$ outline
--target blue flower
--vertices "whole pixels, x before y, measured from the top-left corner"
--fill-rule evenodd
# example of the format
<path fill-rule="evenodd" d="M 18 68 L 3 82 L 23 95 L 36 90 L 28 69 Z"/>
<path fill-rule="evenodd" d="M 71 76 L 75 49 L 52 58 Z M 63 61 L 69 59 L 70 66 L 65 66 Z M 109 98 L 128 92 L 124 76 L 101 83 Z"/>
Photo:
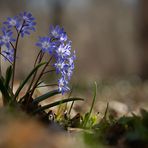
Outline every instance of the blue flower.
<path fill-rule="evenodd" d="M 6 20 L 3 24 L 7 26 L 9 28 L 15 27 L 16 28 L 19 33 L 20 31 L 21 37 L 24 37 L 24 35 L 30 35 L 31 30 L 32 31 L 35 31 L 35 24 L 36 26 L 35 18 L 31 15 L 33 14 L 26 12 L 22 12 L 24 13 L 21 13 L 17 16 L 11 18 L 9 17 L 7 18 L 7 22 Z"/>
<path fill-rule="evenodd" d="M 70 55 L 72 56 L 67 59 L 68 63 L 68 66 L 69 64 L 71 68 L 74 69 L 74 61 L 76 58 L 75 49 L 73 53 L 74 54 Z"/>
<path fill-rule="evenodd" d="M 63 42 L 67 40 L 67 35 L 63 28 L 59 28 L 61 27 L 57 25 L 55 27 L 52 25 L 50 26 L 49 35 L 53 38 L 59 40 L 61 42 Z"/>
<path fill-rule="evenodd" d="M 61 75 L 66 67 L 66 64 L 64 60 L 58 59 L 54 65 L 54 66 L 56 69 L 57 74 L 61 73 Z"/>
<path fill-rule="evenodd" d="M 11 62 L 15 61 L 14 60 L 14 50 L 12 49 L 7 48 L 7 49 L 2 51 L 2 55 L 4 55 L 4 59 L 7 60 L 7 59 Z"/>
<path fill-rule="evenodd" d="M 76 57 L 75 58 L 75 54 L 72 55 L 72 56 L 66 59 L 66 63 L 67 62 L 62 72 L 60 73 L 63 75 L 69 79 L 67 80 L 70 80 L 73 73 L 74 67 L 74 61 Z"/>
<path fill-rule="evenodd" d="M 54 50 L 55 50 L 56 46 L 55 42 L 51 42 L 51 41 L 50 37 L 39 37 L 39 41 L 35 44 L 39 47 L 40 47 L 43 52 L 47 52 L 51 54 L 53 54 Z"/>
<path fill-rule="evenodd" d="M 4 26 L 2 29 L 2 31 L 3 35 L 1 37 L 0 35 L 1 45 L 6 45 L 8 48 L 10 46 L 10 42 L 12 42 L 17 41 L 12 37 L 13 33 L 11 30 L 7 30 Z"/>
<path fill-rule="evenodd" d="M 55 58 L 55 62 L 53 65 L 56 71 L 56 72 L 59 76 L 58 84 L 59 88 L 59 91 L 63 94 L 71 89 L 69 87 L 68 85 L 69 81 L 71 78 L 74 68 L 74 61 L 76 57 L 75 55 L 75 51 L 72 55 L 71 48 L 71 40 L 70 42 L 67 38 L 67 36 L 63 28 L 61 28 L 58 26 L 50 26 L 50 31 L 49 36 L 45 37 L 40 37 L 38 42 L 35 44 L 39 47 L 40 47 L 43 52 L 47 52 L 52 56 Z"/>
<path fill-rule="evenodd" d="M 63 70 L 63 74 L 67 76 L 68 80 L 70 80 L 73 73 L 74 67 L 74 61 L 71 57 L 70 59 L 69 57 L 70 63 L 68 63 L 64 71 Z"/>
<path fill-rule="evenodd" d="M 9 28 L 18 26 L 20 22 L 19 21 L 17 16 L 16 16 L 12 18 L 8 17 L 7 19 L 8 20 L 3 23 L 4 24 L 8 26 L 8 28 Z"/>
<path fill-rule="evenodd" d="M 30 22 L 29 23 L 34 21 L 35 19 L 32 15 L 31 13 L 27 13 L 26 11 L 22 13 L 20 13 L 20 17 L 26 22 Z"/>
<path fill-rule="evenodd" d="M 55 54 L 56 58 L 60 59 L 58 58 L 65 59 L 70 56 L 71 52 L 70 53 L 71 47 L 72 46 L 68 44 L 66 45 L 65 46 L 63 42 L 55 51 L 57 53 Z"/>
<path fill-rule="evenodd" d="M 22 13 L 19 15 L 21 23 L 17 26 L 17 30 L 20 31 L 22 32 L 20 32 L 22 37 L 24 37 L 25 34 L 30 35 L 30 31 L 35 31 L 35 24 L 36 26 L 35 18 L 31 15 L 33 14 L 25 12 L 23 13 Z"/>
<path fill-rule="evenodd" d="M 60 55 L 56 61 L 56 63 L 54 65 L 55 68 L 57 73 L 61 75 L 60 81 L 58 81 L 59 88 L 59 92 L 61 90 L 63 91 L 61 91 L 63 95 L 64 91 L 67 92 L 69 90 L 68 87 L 69 89 L 68 85 L 68 81 L 70 80 L 73 73 L 74 67 L 74 61 L 76 57 L 75 55 L 75 51 L 73 54 L 69 53 L 71 54 L 66 54 L 64 57 L 64 58 Z M 64 83 L 65 82 L 67 83 Z M 64 85 L 61 85 L 62 84 Z"/>
<path fill-rule="evenodd" d="M 33 26 L 31 22 L 30 24 L 25 24 L 22 28 L 22 26 L 17 27 L 17 28 L 20 32 L 21 29 L 20 35 L 21 33 L 21 37 L 24 37 L 26 35 L 30 35 L 31 34 L 30 31 L 35 31 L 35 28 L 33 27 L 34 25 Z"/>
<path fill-rule="evenodd" d="M 58 84 L 59 88 L 58 87 L 59 91 L 60 92 L 62 93 L 63 96 L 64 93 L 69 91 L 70 89 L 68 86 L 68 81 L 63 77 L 62 77 L 58 80 Z"/>

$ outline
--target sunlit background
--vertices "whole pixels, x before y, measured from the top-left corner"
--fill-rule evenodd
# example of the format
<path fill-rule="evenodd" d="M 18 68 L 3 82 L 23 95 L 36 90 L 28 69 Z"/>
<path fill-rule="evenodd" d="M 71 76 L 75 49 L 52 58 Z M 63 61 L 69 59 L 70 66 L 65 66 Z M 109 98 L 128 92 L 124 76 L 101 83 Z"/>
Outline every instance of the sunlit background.
<path fill-rule="evenodd" d="M 35 42 L 38 40 L 38 36 L 43 36 L 48 34 L 50 24 L 59 25 L 63 27 L 67 33 L 70 40 L 72 40 L 72 45 L 76 52 L 77 58 L 75 66 L 75 71 L 72 79 L 72 83 L 74 87 L 74 92 L 76 93 L 80 92 L 81 96 L 87 96 L 91 91 L 86 91 L 91 88 L 94 81 L 97 81 L 100 87 L 98 98 L 105 101 L 116 100 L 130 104 L 139 103 L 147 104 L 144 103 L 148 100 L 148 87 L 147 83 L 148 73 L 148 13 L 147 5 L 148 7 L 148 0 L 12 0 L 0 0 L 0 22 L 3 22 L 7 16 L 13 16 L 23 11 L 30 11 L 36 19 L 37 25 L 36 32 L 28 38 L 26 37 L 20 41 L 19 46 L 20 49 L 17 58 L 18 62 L 17 67 L 18 71 L 17 76 L 18 80 L 23 78 L 32 68 L 34 59 L 39 49 L 35 46 Z M 2 68 L 6 69 L 6 63 Z"/>

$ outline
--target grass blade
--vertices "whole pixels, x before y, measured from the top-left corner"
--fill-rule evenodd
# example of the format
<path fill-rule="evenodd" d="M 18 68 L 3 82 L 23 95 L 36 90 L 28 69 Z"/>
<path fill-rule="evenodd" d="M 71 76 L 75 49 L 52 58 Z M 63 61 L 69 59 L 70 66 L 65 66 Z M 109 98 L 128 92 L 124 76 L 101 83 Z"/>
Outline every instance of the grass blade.
<path fill-rule="evenodd" d="M 6 74 L 5 82 L 5 86 L 8 90 L 9 87 L 9 85 L 12 75 L 12 66 L 9 66 L 7 69 Z"/>
<path fill-rule="evenodd" d="M 49 108 L 59 105 L 61 105 L 61 104 L 73 101 L 84 101 L 84 99 L 80 98 L 67 98 L 69 99 L 65 99 L 57 101 L 54 102 L 41 107 L 42 108 L 36 109 L 38 110 L 33 111 L 33 114 L 35 114 L 39 112 L 43 111 Z"/>
<path fill-rule="evenodd" d="M 91 115 L 94 105 L 96 99 L 97 91 L 97 83 L 95 82 L 94 95 L 92 103 L 90 110 L 86 115 L 82 124 L 82 127 L 85 128 L 87 127 L 87 124 Z"/>
<path fill-rule="evenodd" d="M 52 90 L 54 91 L 51 91 L 43 95 L 38 97 L 33 100 L 33 103 L 38 103 L 46 99 L 55 95 L 59 94 L 61 93 L 57 90 Z"/>
<path fill-rule="evenodd" d="M 2 76 L 0 79 L 0 89 L 2 93 L 3 104 L 6 105 L 11 101 L 11 97 L 10 97 L 6 87 L 5 88 L 4 82 Z"/>

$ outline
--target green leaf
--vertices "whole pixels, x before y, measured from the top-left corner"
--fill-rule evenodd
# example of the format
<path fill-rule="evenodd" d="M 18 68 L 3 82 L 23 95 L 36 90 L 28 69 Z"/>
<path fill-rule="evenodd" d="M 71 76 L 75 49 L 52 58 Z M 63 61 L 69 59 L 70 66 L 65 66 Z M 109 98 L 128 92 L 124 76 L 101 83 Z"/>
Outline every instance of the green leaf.
<path fill-rule="evenodd" d="M 10 102 L 11 98 L 9 95 L 8 90 L 5 86 L 4 83 L 2 76 L 0 79 L 0 89 L 2 93 L 3 104 L 6 105 Z"/>
<path fill-rule="evenodd" d="M 14 99 L 15 101 L 18 96 L 20 92 L 25 85 L 31 77 L 39 68 L 45 64 L 47 63 L 45 62 L 43 63 L 42 63 L 36 66 L 29 74 L 26 78 L 26 79 L 23 80 L 16 92 L 13 99 Z"/>
<path fill-rule="evenodd" d="M 11 79 L 12 73 L 12 66 L 9 66 L 7 69 L 6 74 L 5 83 L 5 87 L 8 88 L 9 88 L 9 84 Z"/>
<path fill-rule="evenodd" d="M 49 108 L 59 105 L 61 105 L 61 104 L 73 101 L 84 101 L 84 99 L 80 98 L 67 98 L 69 99 L 65 99 L 57 101 L 54 102 L 46 105 L 39 108 L 34 111 L 33 110 L 33 114 L 35 114 L 39 112 L 43 111 Z"/>
<path fill-rule="evenodd" d="M 55 95 L 56 95 L 61 93 L 57 90 L 52 90 L 54 91 L 51 91 L 45 94 L 38 97 L 33 100 L 33 103 L 38 103 L 46 99 Z"/>

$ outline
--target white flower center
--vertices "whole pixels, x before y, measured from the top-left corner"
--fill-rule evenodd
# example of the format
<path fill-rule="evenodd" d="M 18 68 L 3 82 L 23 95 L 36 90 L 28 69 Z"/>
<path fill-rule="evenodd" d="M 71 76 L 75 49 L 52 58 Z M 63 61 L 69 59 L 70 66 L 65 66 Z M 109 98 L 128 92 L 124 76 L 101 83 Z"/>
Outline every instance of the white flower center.
<path fill-rule="evenodd" d="M 23 15 L 23 19 L 26 21 L 30 20 L 27 18 L 29 17 L 24 16 Z"/>
<path fill-rule="evenodd" d="M 59 47 L 58 50 L 58 54 L 59 56 L 63 56 L 65 50 L 64 49 L 64 48 Z"/>
<path fill-rule="evenodd" d="M 53 30 L 52 33 L 53 36 L 57 38 L 59 35 L 57 32 L 58 31 Z"/>
<path fill-rule="evenodd" d="M 43 48 L 48 49 L 50 46 L 49 42 L 43 42 L 42 45 Z"/>
<path fill-rule="evenodd" d="M 16 20 L 12 19 L 11 18 L 10 25 L 15 26 L 16 26 Z"/>
<path fill-rule="evenodd" d="M 8 36 L 3 36 L 2 40 L 4 43 L 8 43 L 10 41 L 10 37 Z"/>
<path fill-rule="evenodd" d="M 64 83 L 63 80 L 60 80 L 59 83 L 59 88 L 61 91 L 62 87 L 64 87 Z"/>
<path fill-rule="evenodd" d="M 59 69 L 62 69 L 62 63 L 58 63 L 57 66 Z"/>

